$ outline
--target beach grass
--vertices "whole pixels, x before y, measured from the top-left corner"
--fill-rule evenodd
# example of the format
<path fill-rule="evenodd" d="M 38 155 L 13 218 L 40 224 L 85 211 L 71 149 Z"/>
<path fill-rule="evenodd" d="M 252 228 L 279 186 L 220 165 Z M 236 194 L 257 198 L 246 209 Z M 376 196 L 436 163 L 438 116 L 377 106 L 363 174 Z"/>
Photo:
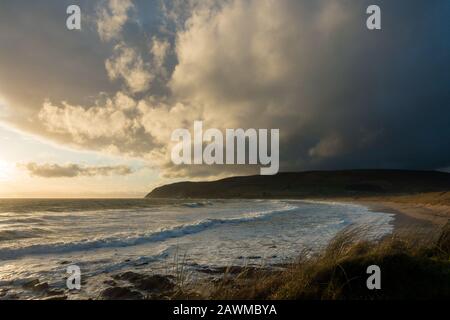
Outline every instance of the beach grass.
<path fill-rule="evenodd" d="M 362 227 L 350 227 L 340 232 L 325 249 L 313 256 L 306 252 L 282 271 L 267 271 L 267 269 L 244 268 L 239 274 L 231 276 L 226 272 L 218 282 L 197 284 L 183 292 L 177 292 L 177 298 L 210 299 L 222 300 L 235 299 L 253 300 L 257 299 L 266 300 L 388 300 L 415 299 L 450 299 L 450 222 L 439 230 L 425 234 L 415 234 L 414 230 L 386 237 L 380 241 L 366 241 L 364 236 L 368 230 Z M 366 283 L 369 276 L 366 269 L 373 264 L 381 268 L 381 290 L 369 290 Z"/>

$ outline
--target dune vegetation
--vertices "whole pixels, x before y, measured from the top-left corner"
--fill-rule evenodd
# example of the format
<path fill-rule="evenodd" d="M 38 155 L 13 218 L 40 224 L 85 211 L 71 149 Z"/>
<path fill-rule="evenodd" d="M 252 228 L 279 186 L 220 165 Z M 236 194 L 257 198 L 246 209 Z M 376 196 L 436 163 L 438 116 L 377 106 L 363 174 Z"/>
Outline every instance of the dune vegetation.
<path fill-rule="evenodd" d="M 450 299 L 450 221 L 440 230 L 426 234 L 415 234 L 412 230 L 406 234 L 389 236 L 377 242 L 362 240 L 367 229 L 351 227 L 344 230 L 337 235 L 322 252 L 312 255 L 306 252 L 293 263 L 278 271 L 261 268 L 244 268 L 236 272 L 236 268 L 226 269 L 220 279 L 203 283 L 180 287 L 172 298 L 201 299 L 257 299 L 270 300 L 274 299 L 303 300 L 364 300 L 433 299 Z M 378 265 L 381 270 L 381 290 L 369 290 L 366 283 L 368 278 L 367 269 L 369 265 Z"/>

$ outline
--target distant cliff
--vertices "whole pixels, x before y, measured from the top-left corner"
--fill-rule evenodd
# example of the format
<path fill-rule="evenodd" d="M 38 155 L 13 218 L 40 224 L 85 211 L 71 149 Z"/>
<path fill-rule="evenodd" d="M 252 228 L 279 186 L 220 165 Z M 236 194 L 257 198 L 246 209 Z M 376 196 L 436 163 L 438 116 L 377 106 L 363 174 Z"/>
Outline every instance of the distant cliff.
<path fill-rule="evenodd" d="M 195 198 L 200 199 L 211 198 L 293 198 L 343 196 L 353 196 L 397 194 L 407 194 L 423 192 L 431 192 L 450 191 L 450 173 L 435 171 L 374 170 L 352 170 L 350 171 L 318 171 L 291 173 L 280 173 L 274 176 L 255 176 L 235 177 L 209 182 L 182 182 L 163 186 L 155 189 L 145 197 L 150 198 Z"/>

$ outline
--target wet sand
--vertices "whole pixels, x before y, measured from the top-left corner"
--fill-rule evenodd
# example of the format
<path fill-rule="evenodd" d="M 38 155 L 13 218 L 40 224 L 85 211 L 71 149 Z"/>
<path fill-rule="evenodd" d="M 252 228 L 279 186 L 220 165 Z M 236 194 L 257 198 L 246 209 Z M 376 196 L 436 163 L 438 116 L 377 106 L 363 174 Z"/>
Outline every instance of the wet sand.
<path fill-rule="evenodd" d="M 375 211 L 381 211 L 395 214 L 395 222 L 394 224 L 396 232 L 410 230 L 428 232 L 439 230 L 450 221 L 450 199 L 446 196 L 444 200 L 440 194 L 418 194 L 420 195 L 367 197 L 347 198 L 334 199 L 334 200 L 350 202 L 367 206 Z"/>
<path fill-rule="evenodd" d="M 413 206 L 403 206 L 399 207 L 397 204 L 388 202 L 382 202 L 358 201 L 357 203 L 364 205 L 372 209 L 370 210 L 391 213 L 395 214 L 394 227 L 394 235 L 410 234 L 412 230 L 415 235 L 430 235 L 437 234 L 442 224 L 429 216 L 422 214 L 418 215 L 416 212 L 417 208 Z"/>

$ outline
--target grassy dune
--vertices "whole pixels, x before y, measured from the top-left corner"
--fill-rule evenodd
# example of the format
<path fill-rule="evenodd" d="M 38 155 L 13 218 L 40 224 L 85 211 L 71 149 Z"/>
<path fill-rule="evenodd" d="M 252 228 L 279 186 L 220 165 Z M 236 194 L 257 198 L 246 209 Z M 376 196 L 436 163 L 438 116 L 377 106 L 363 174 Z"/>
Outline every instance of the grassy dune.
<path fill-rule="evenodd" d="M 428 235 L 416 235 L 413 230 L 409 235 L 387 237 L 380 242 L 369 242 L 361 240 L 366 230 L 350 228 L 343 231 L 320 253 L 314 256 L 302 255 L 298 260 L 283 271 L 270 271 L 263 269 L 247 268 L 236 274 L 225 271 L 222 279 L 213 283 L 205 283 L 197 284 L 193 287 L 180 289 L 174 298 L 208 299 L 279 299 L 300 300 L 383 299 L 450 299 L 450 222 L 439 231 Z M 366 283 L 369 276 L 366 272 L 369 265 L 377 265 L 381 268 L 382 290 L 368 290 Z"/>

